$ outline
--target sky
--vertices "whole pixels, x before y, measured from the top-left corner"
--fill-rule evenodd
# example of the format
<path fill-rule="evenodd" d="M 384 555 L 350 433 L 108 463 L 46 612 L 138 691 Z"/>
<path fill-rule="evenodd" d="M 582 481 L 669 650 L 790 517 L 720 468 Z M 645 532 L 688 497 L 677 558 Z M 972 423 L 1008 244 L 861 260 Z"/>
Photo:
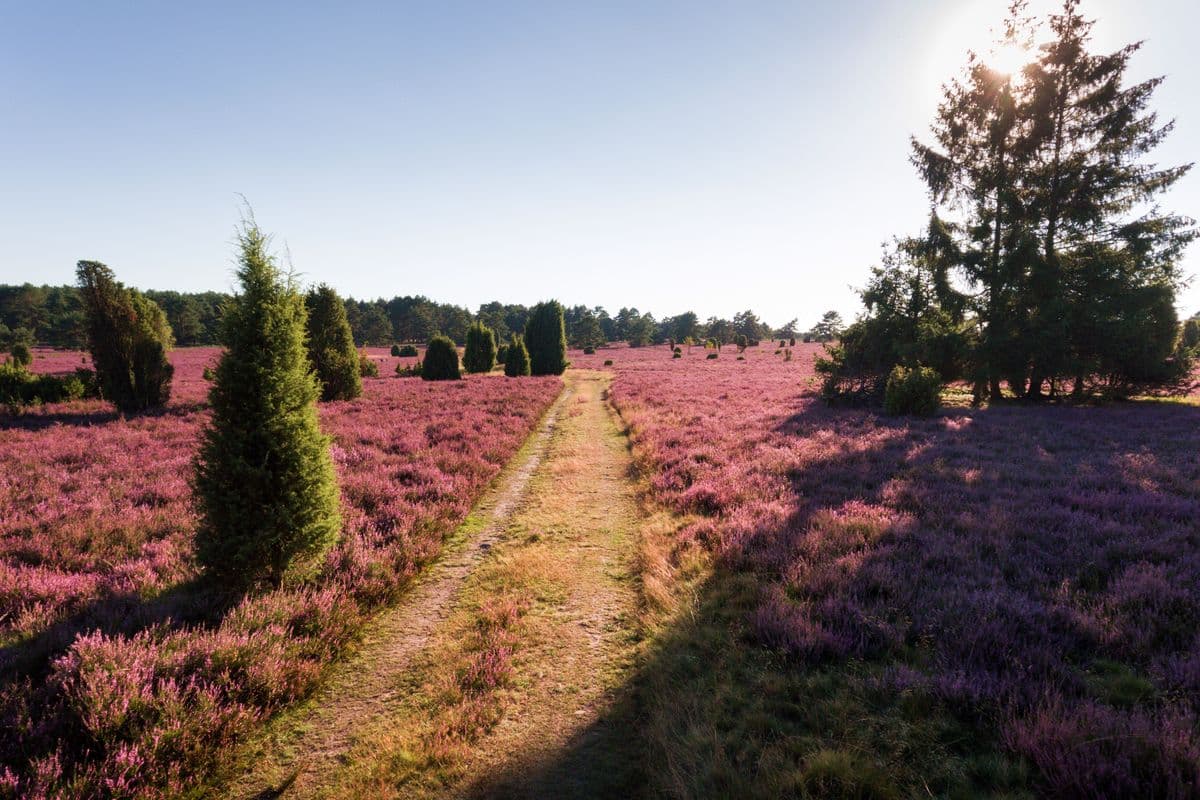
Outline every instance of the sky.
<path fill-rule="evenodd" d="M 850 319 L 860 310 L 856 294 L 888 238 L 920 232 L 928 210 L 927 196 L 908 160 L 909 136 L 926 134 L 943 83 L 1001 20 L 1007 0 L 849 0 L 820 2 L 637 0 L 522 2 L 443 0 L 367 3 L 88 2 L 0 0 L 0 283 L 71 283 L 77 259 L 103 260 L 127 283 L 143 289 L 233 290 L 233 239 L 243 195 L 305 282 L 324 282 L 355 298 L 416 294 L 473 308 L 490 300 L 638 307 L 662 317 L 694 309 L 702 318 L 751 308 L 775 326 L 797 317 L 804 328 L 830 308 Z M 1200 5 L 1193 0 L 1083 0 L 1101 48 L 1146 39 L 1130 77 L 1167 76 L 1154 107 L 1178 126 L 1155 156 L 1163 164 L 1186 163 L 1200 156 L 1200 60 L 1191 34 L 1200 23 Z M 1191 174 L 1162 203 L 1173 212 L 1200 218 L 1200 174 Z M 1200 312 L 1200 283 L 1180 294 L 1181 313 Z M 1184 272 L 1200 273 L 1199 242 L 1185 257 Z"/>

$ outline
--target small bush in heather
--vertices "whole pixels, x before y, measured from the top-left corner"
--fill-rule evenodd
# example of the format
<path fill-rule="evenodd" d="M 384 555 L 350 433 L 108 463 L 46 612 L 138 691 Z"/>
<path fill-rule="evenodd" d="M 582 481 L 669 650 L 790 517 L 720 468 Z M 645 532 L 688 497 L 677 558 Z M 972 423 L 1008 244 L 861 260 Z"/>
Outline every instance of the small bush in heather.
<path fill-rule="evenodd" d="M 249 584 L 264 579 L 277 586 L 293 569 L 316 566 L 319 556 L 336 542 L 341 532 L 338 486 L 327 437 L 320 430 L 316 402 L 321 388 L 310 368 L 305 344 L 306 302 L 291 280 L 282 275 L 268 249 L 268 238 L 251 220 L 244 223 L 238 237 L 240 252 L 237 274 L 242 290 L 226 304 L 222 322 L 222 342 L 225 346 L 210 393 L 211 420 L 202 434 L 193 483 L 200 513 L 196 536 L 196 556 L 208 574 Z"/>
<path fill-rule="evenodd" d="M 503 343 L 498 346 L 496 359 L 498 364 L 502 365 L 506 363 L 509 344 Z"/>
<path fill-rule="evenodd" d="M 565 331 L 563 306 L 555 300 L 537 304 L 531 310 L 525 329 L 524 342 L 529 355 L 531 375 L 561 375 L 569 365 L 566 359 L 567 344 Z"/>
<path fill-rule="evenodd" d="M 676 347 L 673 347 L 673 353 L 676 354 L 681 354 L 682 352 L 682 348 L 678 346 L 674 346 Z"/>
<path fill-rule="evenodd" d="M 422 366 L 421 377 L 427 381 L 450 380 L 457 380 L 461 378 L 461 374 L 458 353 L 454 342 L 446 336 L 436 335 L 429 341 Z"/>
<path fill-rule="evenodd" d="M 786 340 L 781 339 L 779 343 L 779 348 L 781 349 L 786 348 L 787 344 Z"/>
<path fill-rule="evenodd" d="M 320 399 L 324 401 L 351 400 L 362 394 L 361 376 L 367 374 L 362 371 L 362 355 L 355 350 L 353 337 L 343 301 L 331 287 L 322 284 L 309 291 L 305 299 L 307 314 L 307 334 L 306 341 L 309 363 L 321 387 Z"/>
<path fill-rule="evenodd" d="M 22 367 L 27 367 L 32 364 L 33 359 L 32 352 L 28 345 L 23 342 L 16 342 L 11 349 L 11 356 L 14 363 Z"/>
<path fill-rule="evenodd" d="M 390 355 L 393 357 L 400 357 L 401 353 L 399 345 L 393 344 L 390 350 Z"/>
<path fill-rule="evenodd" d="M 505 375 L 509 377 L 522 377 L 531 375 L 530 356 L 522 338 L 514 333 L 508 346 L 505 367 Z"/>
<path fill-rule="evenodd" d="M 467 329 L 466 344 L 463 360 L 463 366 L 467 373 L 476 374 L 489 372 L 494 368 L 496 361 L 496 346 L 494 332 L 481 322 L 475 322 Z"/>
<path fill-rule="evenodd" d="M 674 352 L 672 356 L 673 359 L 680 359 L 682 358 L 682 354 L 678 352 Z"/>
<path fill-rule="evenodd" d="M 211 367 L 205 366 L 202 372 L 202 378 L 207 382 L 212 382 L 215 378 L 215 373 Z"/>
<path fill-rule="evenodd" d="M 583 353 L 586 355 L 595 355 L 595 348 L 591 346 L 583 347 Z"/>
<path fill-rule="evenodd" d="M 888 378 L 885 390 L 885 410 L 888 414 L 901 415 L 930 416 L 939 409 L 942 384 L 940 375 L 932 368 L 924 367 L 907 368 L 899 365 L 893 369 Z"/>
<path fill-rule="evenodd" d="M 788 346 L 791 347 L 795 347 L 796 343 L 796 339 L 794 337 L 790 337 L 788 341 Z"/>
<path fill-rule="evenodd" d="M 716 353 L 709 353 L 706 357 L 707 360 L 714 360 L 718 358 L 718 354 Z"/>
<path fill-rule="evenodd" d="M 400 347 L 398 355 L 400 357 L 416 357 L 420 355 L 417 347 L 411 344 L 407 344 Z"/>
<path fill-rule="evenodd" d="M 131 413 L 165 405 L 169 399 L 174 368 L 167 359 L 167 353 L 174 344 L 171 329 L 161 308 L 146 296 L 117 282 L 111 269 L 99 262 L 81 261 L 77 263 L 77 279 L 85 314 L 88 345 L 104 397 L 115 404 L 122 412 Z"/>
<path fill-rule="evenodd" d="M 378 365 L 369 355 L 365 350 L 359 352 L 358 357 L 358 370 L 360 377 L 379 378 L 379 369 Z"/>
<path fill-rule="evenodd" d="M 604 366 L 613 366 L 613 361 L 610 359 L 608 359 L 604 361 Z"/>
<path fill-rule="evenodd" d="M 419 361 L 409 366 L 397 364 L 395 370 L 397 376 L 402 378 L 413 377 L 421 377 L 422 373 L 422 363 Z"/>

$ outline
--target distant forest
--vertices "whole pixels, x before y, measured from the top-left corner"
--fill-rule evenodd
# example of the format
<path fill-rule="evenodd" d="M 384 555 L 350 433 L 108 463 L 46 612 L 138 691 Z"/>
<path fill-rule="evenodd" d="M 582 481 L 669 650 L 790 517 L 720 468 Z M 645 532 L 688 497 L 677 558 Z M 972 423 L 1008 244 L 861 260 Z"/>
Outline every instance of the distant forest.
<path fill-rule="evenodd" d="M 590 308 L 580 305 L 565 308 L 565 324 L 571 346 L 595 346 L 614 341 L 625 341 L 635 346 L 691 339 L 698 342 L 709 339 L 731 344 L 741 335 L 751 340 L 785 337 L 824 341 L 837 337 L 843 323 L 837 312 L 829 311 L 807 331 L 800 330 L 796 319 L 775 329 L 748 309 L 729 319 L 711 317 L 703 322 L 693 311 L 659 319 L 636 308 L 621 308 L 614 316 L 600 306 Z M 475 313 L 461 306 L 435 302 L 422 296 L 400 296 L 387 300 L 344 300 L 356 345 L 389 345 L 395 342 L 424 342 L 440 332 L 463 345 L 469 325 L 478 320 L 494 330 L 499 341 L 506 341 L 510 333 L 523 331 L 528 314 L 527 306 L 492 302 L 481 305 Z M 63 348 L 83 349 L 83 313 L 77 287 L 37 285 L 0 285 L 0 348 L 15 340 Z M 178 346 L 217 344 L 222 304 L 229 296 L 218 292 L 188 293 L 154 290 L 144 292 L 166 312 Z"/>

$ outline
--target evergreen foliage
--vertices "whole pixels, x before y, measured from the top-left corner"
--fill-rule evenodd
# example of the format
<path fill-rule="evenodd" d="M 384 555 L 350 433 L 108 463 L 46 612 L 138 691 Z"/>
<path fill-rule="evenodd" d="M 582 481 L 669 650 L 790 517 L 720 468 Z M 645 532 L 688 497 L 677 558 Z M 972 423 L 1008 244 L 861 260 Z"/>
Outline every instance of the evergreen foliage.
<path fill-rule="evenodd" d="M 320 388 L 309 366 L 305 344 L 306 304 L 290 276 L 283 275 L 268 250 L 269 240 L 251 219 L 243 224 L 238 237 L 240 251 L 237 275 L 242 289 L 226 306 L 221 332 L 225 350 L 218 363 L 210 393 L 212 418 L 203 435 L 195 466 L 194 487 L 201 516 L 196 538 L 196 556 L 208 575 L 250 583 L 263 579 L 277 586 L 291 572 L 312 567 L 340 535 L 339 493 L 327 437 L 320 432 L 316 403 Z"/>
<path fill-rule="evenodd" d="M 463 360 L 463 366 L 467 373 L 486 373 L 491 371 L 496 363 L 496 345 L 494 332 L 481 322 L 475 322 L 467 329 L 466 338 L 466 345 Z"/>
<path fill-rule="evenodd" d="M 372 359 L 365 349 L 358 353 L 358 372 L 360 379 L 364 377 L 375 378 L 379 378 L 379 367 L 376 361 Z"/>
<path fill-rule="evenodd" d="M 362 390 L 360 360 L 347 319 L 343 302 L 334 289 L 322 283 L 308 292 L 305 299 L 307 315 L 307 350 L 309 363 L 321 387 L 320 399 L 324 401 L 349 400 L 361 396 Z"/>
<path fill-rule="evenodd" d="M 397 355 L 400 357 L 415 357 L 419 356 L 419 351 L 417 347 L 411 344 L 407 344 L 400 347 Z"/>
<path fill-rule="evenodd" d="M 524 343 L 529 355 L 530 375 L 561 375 L 569 365 L 566 359 L 567 346 L 562 305 L 554 300 L 537 304 L 531 309 L 525 332 Z"/>
<path fill-rule="evenodd" d="M 401 353 L 399 345 L 393 344 L 390 350 L 390 355 L 393 357 L 400 357 Z"/>
<path fill-rule="evenodd" d="M 458 352 L 453 341 L 445 336 L 438 335 L 430 339 L 425 354 L 421 369 L 421 377 L 425 380 L 433 381 L 442 380 L 459 380 L 461 376 Z"/>
<path fill-rule="evenodd" d="M 918 367 L 908 368 L 901 366 L 896 366 L 889 375 L 886 385 L 884 408 L 888 414 L 901 415 L 929 416 L 935 413 L 940 406 L 941 378 L 935 370 L 927 367 Z"/>
<path fill-rule="evenodd" d="M 32 364 L 33 358 L 29 345 L 24 342 L 17 342 L 10 348 L 10 353 L 13 363 L 22 367 L 27 367 Z"/>
<path fill-rule="evenodd" d="M 116 281 L 112 270 L 100 262 L 80 261 L 77 265 L 77 275 L 85 313 L 87 340 L 103 396 L 124 412 L 133 413 L 165 405 L 169 399 L 173 367 L 167 359 L 167 353 L 173 345 L 173 336 L 165 315 L 159 306 L 140 292 L 125 287 Z"/>
<path fill-rule="evenodd" d="M 505 370 L 505 375 L 509 377 L 519 377 L 531 375 L 530 357 L 522 337 L 514 333 L 506 349 Z"/>

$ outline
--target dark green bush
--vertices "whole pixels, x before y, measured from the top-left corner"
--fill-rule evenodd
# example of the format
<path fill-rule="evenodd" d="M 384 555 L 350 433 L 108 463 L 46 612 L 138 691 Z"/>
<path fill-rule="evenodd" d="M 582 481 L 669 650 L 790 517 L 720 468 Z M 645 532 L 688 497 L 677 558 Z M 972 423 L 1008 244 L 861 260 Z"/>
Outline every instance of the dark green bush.
<path fill-rule="evenodd" d="M 613 360 L 609 359 L 608 359 L 604 361 L 604 366 L 613 366 Z"/>
<path fill-rule="evenodd" d="M 278 586 L 286 575 L 311 571 L 340 535 L 339 491 L 327 438 L 320 430 L 316 401 L 321 389 L 309 366 L 305 342 L 306 302 L 291 280 L 285 278 L 267 249 L 268 238 L 250 220 L 239 231 L 240 258 L 237 274 L 242 290 L 227 303 L 221 323 L 224 348 L 210 392 L 211 420 L 202 435 L 193 484 L 200 512 L 195 551 L 207 574 L 249 585 L 263 579 Z"/>
<path fill-rule="evenodd" d="M 463 360 L 463 367 L 469 373 L 476 374 L 489 372 L 494 368 L 496 361 L 496 346 L 494 332 L 481 322 L 475 322 L 467 329 L 466 344 Z"/>
<path fill-rule="evenodd" d="M 429 340 L 421 370 L 421 377 L 425 380 L 431 381 L 444 380 L 457 380 L 461 378 L 461 374 L 458 353 L 454 342 L 446 336 L 438 335 Z"/>
<path fill-rule="evenodd" d="M 583 354 L 588 355 L 595 355 L 595 347 L 588 346 L 583 348 Z"/>
<path fill-rule="evenodd" d="M 63 402 L 98 395 L 94 375 L 90 370 L 81 369 L 70 375 L 40 375 L 29 372 L 25 366 L 14 361 L 0 362 L 0 402 L 15 412 L 26 406 Z"/>
<path fill-rule="evenodd" d="M 321 387 L 320 399 L 324 401 L 349 400 L 360 396 L 362 392 L 361 376 L 370 374 L 364 371 L 364 354 L 357 353 L 343 301 L 331 287 L 323 284 L 311 289 L 305 299 L 307 314 L 307 343 L 308 360 Z M 376 367 L 374 377 L 379 374 Z"/>
<path fill-rule="evenodd" d="M 718 358 L 718 353 L 710 353 L 705 357 L 709 360 L 714 360 Z"/>
<path fill-rule="evenodd" d="M 507 343 L 503 343 L 498 346 L 496 359 L 498 364 L 505 365 L 509 345 Z"/>
<path fill-rule="evenodd" d="M 104 397 L 115 404 L 121 411 L 131 413 L 165 405 L 169 399 L 173 369 L 166 356 L 173 344 L 173 336 L 165 315 L 159 306 L 140 292 L 122 286 L 108 267 L 98 262 L 80 261 L 77 265 L 77 278 L 85 312 L 88 345 Z"/>
<path fill-rule="evenodd" d="M 400 347 L 398 355 L 400 357 L 415 357 L 419 356 L 419 351 L 417 347 L 411 344 L 407 344 Z"/>
<path fill-rule="evenodd" d="M 202 375 L 203 380 L 210 382 L 215 380 L 215 374 L 214 370 L 210 367 L 207 366 L 203 368 Z"/>
<path fill-rule="evenodd" d="M 525 346 L 529 354 L 530 375 L 558 375 L 563 373 L 568 365 L 566 358 L 567 344 L 565 332 L 563 307 L 556 301 L 538 303 L 531 310 L 526 325 L 524 339 Z"/>
<path fill-rule="evenodd" d="M 522 338 L 514 333 L 507 349 L 507 357 L 505 363 L 505 375 L 509 377 L 519 377 L 531 375 L 530 357 Z"/>
<path fill-rule="evenodd" d="M 395 370 L 397 376 L 402 378 L 411 377 L 421 377 L 422 373 L 422 363 L 419 361 L 409 366 L 397 364 Z"/>
<path fill-rule="evenodd" d="M 680 359 L 682 358 L 682 354 L 678 352 L 674 352 L 672 355 L 673 360 L 674 359 Z"/>
<path fill-rule="evenodd" d="M 17 342 L 12 347 L 10 352 L 14 363 L 23 367 L 27 367 L 32 364 L 33 358 L 31 349 L 25 342 Z"/>
<path fill-rule="evenodd" d="M 886 384 L 884 404 L 887 414 L 900 415 L 931 416 L 940 408 L 940 394 L 942 386 L 942 379 L 935 369 L 927 367 L 908 368 L 897 365 L 890 373 Z"/>
<path fill-rule="evenodd" d="M 390 350 L 390 355 L 393 357 L 400 357 L 401 353 L 399 345 L 393 344 Z"/>

